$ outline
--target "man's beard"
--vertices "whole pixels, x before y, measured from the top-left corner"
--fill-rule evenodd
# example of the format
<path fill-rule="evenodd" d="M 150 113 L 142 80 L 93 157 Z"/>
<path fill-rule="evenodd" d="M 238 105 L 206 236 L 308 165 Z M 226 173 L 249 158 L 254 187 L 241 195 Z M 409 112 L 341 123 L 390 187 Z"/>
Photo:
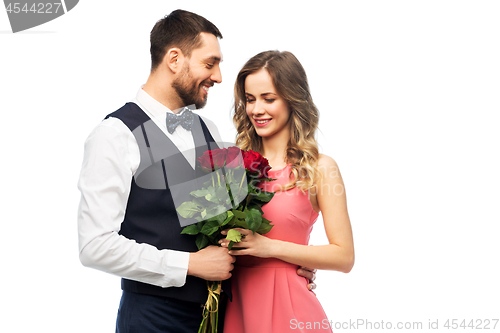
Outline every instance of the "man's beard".
<path fill-rule="evenodd" d="M 207 102 L 207 98 L 200 97 L 200 85 L 196 85 L 196 83 L 191 74 L 189 65 L 187 63 L 183 68 L 178 78 L 173 81 L 172 86 L 175 90 L 183 102 L 184 106 L 195 105 L 197 109 L 203 108 Z"/>

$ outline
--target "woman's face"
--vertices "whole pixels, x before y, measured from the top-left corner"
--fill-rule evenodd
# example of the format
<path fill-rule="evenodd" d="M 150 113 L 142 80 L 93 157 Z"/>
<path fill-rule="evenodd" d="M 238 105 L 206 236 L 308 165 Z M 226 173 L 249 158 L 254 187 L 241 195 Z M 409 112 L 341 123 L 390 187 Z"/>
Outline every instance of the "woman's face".
<path fill-rule="evenodd" d="M 278 95 L 267 70 L 264 68 L 256 72 L 247 76 L 245 82 L 246 106 L 246 112 L 258 135 L 264 138 L 269 138 L 278 136 L 282 137 L 288 141 L 290 134 L 290 128 L 288 124 L 290 116 L 290 110 L 287 101 Z"/>

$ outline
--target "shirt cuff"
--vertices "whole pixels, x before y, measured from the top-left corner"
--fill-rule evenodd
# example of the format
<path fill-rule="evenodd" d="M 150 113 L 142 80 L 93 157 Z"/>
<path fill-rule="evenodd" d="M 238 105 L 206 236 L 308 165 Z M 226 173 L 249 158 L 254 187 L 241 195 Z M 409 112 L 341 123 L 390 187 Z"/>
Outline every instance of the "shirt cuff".
<path fill-rule="evenodd" d="M 167 252 L 164 258 L 164 273 L 165 271 L 164 282 L 162 283 L 162 287 L 181 287 L 185 284 L 186 280 L 187 273 L 189 261 L 189 257 L 190 253 L 186 252 L 171 250 L 162 250 Z"/>

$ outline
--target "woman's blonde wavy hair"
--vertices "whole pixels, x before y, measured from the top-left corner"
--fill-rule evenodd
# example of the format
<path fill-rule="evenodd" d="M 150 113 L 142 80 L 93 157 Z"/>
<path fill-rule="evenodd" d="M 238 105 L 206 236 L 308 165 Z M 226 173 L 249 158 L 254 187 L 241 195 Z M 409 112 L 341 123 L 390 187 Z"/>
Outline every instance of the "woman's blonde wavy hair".
<path fill-rule="evenodd" d="M 263 68 L 267 70 L 272 79 L 273 84 L 278 94 L 287 101 L 291 112 L 289 122 L 291 134 L 286 153 L 286 162 L 291 164 L 290 183 L 282 189 L 286 190 L 296 187 L 303 191 L 307 191 L 319 181 L 320 175 L 317 166 L 319 154 L 315 133 L 318 125 L 319 114 L 311 96 L 305 71 L 296 57 L 288 51 L 264 51 L 249 59 L 237 75 L 234 90 L 234 112 L 233 121 L 238 133 L 235 143 L 243 150 L 253 150 L 262 154 L 262 139 L 257 134 L 246 112 L 245 80 L 248 75 L 255 73 Z"/>

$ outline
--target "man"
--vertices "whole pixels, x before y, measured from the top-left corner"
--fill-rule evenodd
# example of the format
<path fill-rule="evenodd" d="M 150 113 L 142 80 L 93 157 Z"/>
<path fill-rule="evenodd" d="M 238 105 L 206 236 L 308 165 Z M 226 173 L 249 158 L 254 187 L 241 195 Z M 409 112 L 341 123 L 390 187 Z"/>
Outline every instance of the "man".
<path fill-rule="evenodd" d="M 229 279 L 235 259 L 224 248 L 213 246 L 197 251 L 194 240 L 189 235 L 182 235 L 173 200 L 178 199 L 172 189 L 177 176 L 170 173 L 182 169 L 196 172 L 196 158 L 202 146 L 218 140 L 218 133 L 214 124 L 193 114 L 186 106 L 203 107 L 206 103 L 209 90 L 214 84 L 222 81 L 219 65 L 222 59 L 218 40 L 222 35 L 215 25 L 199 15 L 181 10 L 176 10 L 156 23 L 151 32 L 151 48 L 152 68 L 146 84 L 140 89 L 135 99 L 107 117 L 96 127 L 87 140 L 79 185 L 82 196 L 79 211 L 79 236 L 80 258 L 83 265 L 121 276 L 123 293 L 117 319 L 117 332 L 187 332 L 196 331 L 201 320 L 202 306 L 207 296 L 205 280 L 214 281 Z M 145 186 L 144 175 L 161 180 Z M 161 151 L 162 158 L 154 158 L 155 151 Z M 304 276 L 311 278 L 311 272 L 305 272 Z M 151 143 L 153 137 L 160 141 Z M 177 158 L 165 159 L 167 155 Z"/>

